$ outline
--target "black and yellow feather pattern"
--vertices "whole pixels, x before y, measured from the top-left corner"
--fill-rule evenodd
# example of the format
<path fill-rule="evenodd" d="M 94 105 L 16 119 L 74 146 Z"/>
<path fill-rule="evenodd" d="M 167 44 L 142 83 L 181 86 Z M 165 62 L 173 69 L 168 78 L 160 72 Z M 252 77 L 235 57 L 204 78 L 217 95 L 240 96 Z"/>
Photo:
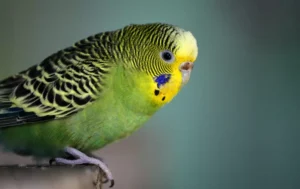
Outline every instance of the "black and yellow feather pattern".
<path fill-rule="evenodd" d="M 111 54 L 108 47 L 112 47 L 113 43 L 111 41 L 109 32 L 95 35 L 75 43 L 73 46 L 60 51 L 50 56 L 37 65 L 33 66 L 26 70 L 4 80 L 0 81 L 0 128 L 25 124 L 25 123 L 42 121 L 66 117 L 75 113 L 82 109 L 95 100 L 104 86 L 103 80 L 112 65 L 111 58 Z"/>
<path fill-rule="evenodd" d="M 63 118 L 71 115 L 79 111 L 95 100 L 103 88 L 105 83 L 104 79 L 110 71 L 111 67 L 117 64 L 121 64 L 136 71 L 146 73 L 154 79 L 161 74 L 170 74 L 172 71 L 172 65 L 164 63 L 158 55 L 160 51 L 166 49 L 176 52 L 178 47 L 174 40 L 181 32 L 178 28 L 167 24 L 155 23 L 157 24 L 134 25 L 130 25 L 118 30 L 99 33 L 82 40 L 70 47 L 59 51 L 50 56 L 37 65 L 33 66 L 26 70 L 4 80 L 0 81 L 0 128 L 25 124 L 31 122 L 35 122 Z"/>

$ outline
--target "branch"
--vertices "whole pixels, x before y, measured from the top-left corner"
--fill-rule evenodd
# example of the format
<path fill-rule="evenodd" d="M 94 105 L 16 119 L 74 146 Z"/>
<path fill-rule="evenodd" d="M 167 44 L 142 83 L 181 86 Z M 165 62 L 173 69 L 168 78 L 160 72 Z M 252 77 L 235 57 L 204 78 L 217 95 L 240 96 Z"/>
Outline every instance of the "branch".
<path fill-rule="evenodd" d="M 11 165 L 7 166 L 0 166 L 0 189 L 64 189 L 68 188 L 77 189 L 102 189 L 102 185 L 104 177 L 103 173 L 98 167 L 91 165 L 78 165 L 74 166 L 62 165 L 23 165 L 25 166 L 17 165 Z"/>

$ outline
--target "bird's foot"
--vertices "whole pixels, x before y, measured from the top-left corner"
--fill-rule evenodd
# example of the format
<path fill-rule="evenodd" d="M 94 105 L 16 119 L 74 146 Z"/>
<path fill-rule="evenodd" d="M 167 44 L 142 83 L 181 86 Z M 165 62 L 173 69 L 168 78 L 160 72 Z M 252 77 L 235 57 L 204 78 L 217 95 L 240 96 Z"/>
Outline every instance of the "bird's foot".
<path fill-rule="evenodd" d="M 78 150 L 74 148 L 70 147 L 66 147 L 64 150 L 64 152 L 68 153 L 68 154 L 73 156 L 76 159 L 71 159 L 59 158 L 61 157 L 51 159 L 49 162 L 51 164 L 54 162 L 62 164 L 72 165 L 87 164 L 97 165 L 105 174 L 108 182 L 109 180 L 110 182 L 110 187 L 113 187 L 114 185 L 114 180 L 111 172 L 108 168 L 106 164 L 101 160 L 93 157 L 90 157 Z"/>

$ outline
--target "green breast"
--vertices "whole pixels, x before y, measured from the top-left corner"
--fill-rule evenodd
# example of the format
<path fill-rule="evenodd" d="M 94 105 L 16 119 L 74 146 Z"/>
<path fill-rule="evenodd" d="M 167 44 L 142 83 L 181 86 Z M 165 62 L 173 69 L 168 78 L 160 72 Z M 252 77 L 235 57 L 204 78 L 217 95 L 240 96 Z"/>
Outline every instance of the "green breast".
<path fill-rule="evenodd" d="M 116 67 L 110 71 L 110 77 L 107 78 L 106 82 L 106 86 L 103 90 L 102 95 L 96 102 L 77 115 L 72 117 L 68 122 L 72 125 L 77 125 L 73 134 L 76 135 L 77 141 L 80 140 L 81 142 L 77 142 L 78 148 L 92 150 L 100 148 L 112 142 L 128 136 L 146 122 L 153 114 L 157 109 L 157 107 L 153 107 L 151 103 L 140 90 L 137 86 L 137 82 L 144 81 L 140 74 L 135 72 L 130 72 L 122 67 Z"/>
<path fill-rule="evenodd" d="M 52 121 L 48 122 L 9 128 L 0 132 L 0 138 L 1 142 L 8 149 L 35 155 L 44 156 L 55 155 L 57 151 L 66 146 L 71 146 L 83 151 L 89 151 L 98 149 L 112 142 L 125 137 L 129 135 L 145 123 L 155 112 L 159 108 L 152 105 L 136 86 L 136 82 L 143 82 L 143 77 L 139 78 L 141 74 L 125 71 L 123 67 L 115 67 L 106 79 L 102 94 L 95 102 L 76 114 L 66 119 Z"/>

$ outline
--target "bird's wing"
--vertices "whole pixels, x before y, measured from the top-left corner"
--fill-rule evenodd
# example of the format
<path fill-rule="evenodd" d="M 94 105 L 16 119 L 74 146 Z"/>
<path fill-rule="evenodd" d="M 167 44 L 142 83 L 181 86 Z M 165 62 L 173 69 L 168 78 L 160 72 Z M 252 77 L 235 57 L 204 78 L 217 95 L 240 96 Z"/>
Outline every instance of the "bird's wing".
<path fill-rule="evenodd" d="M 79 111 L 95 100 L 100 92 L 103 85 L 103 77 L 109 72 L 109 68 L 113 65 L 108 60 L 108 52 L 99 45 L 97 46 L 97 40 L 104 38 L 98 34 L 99 36 L 96 35 L 85 40 L 80 41 L 71 47 L 60 51 L 46 58 L 43 62 L 4 80 L 0 81 L 0 128 L 15 126 L 36 122 L 45 121 L 67 117 Z"/>

